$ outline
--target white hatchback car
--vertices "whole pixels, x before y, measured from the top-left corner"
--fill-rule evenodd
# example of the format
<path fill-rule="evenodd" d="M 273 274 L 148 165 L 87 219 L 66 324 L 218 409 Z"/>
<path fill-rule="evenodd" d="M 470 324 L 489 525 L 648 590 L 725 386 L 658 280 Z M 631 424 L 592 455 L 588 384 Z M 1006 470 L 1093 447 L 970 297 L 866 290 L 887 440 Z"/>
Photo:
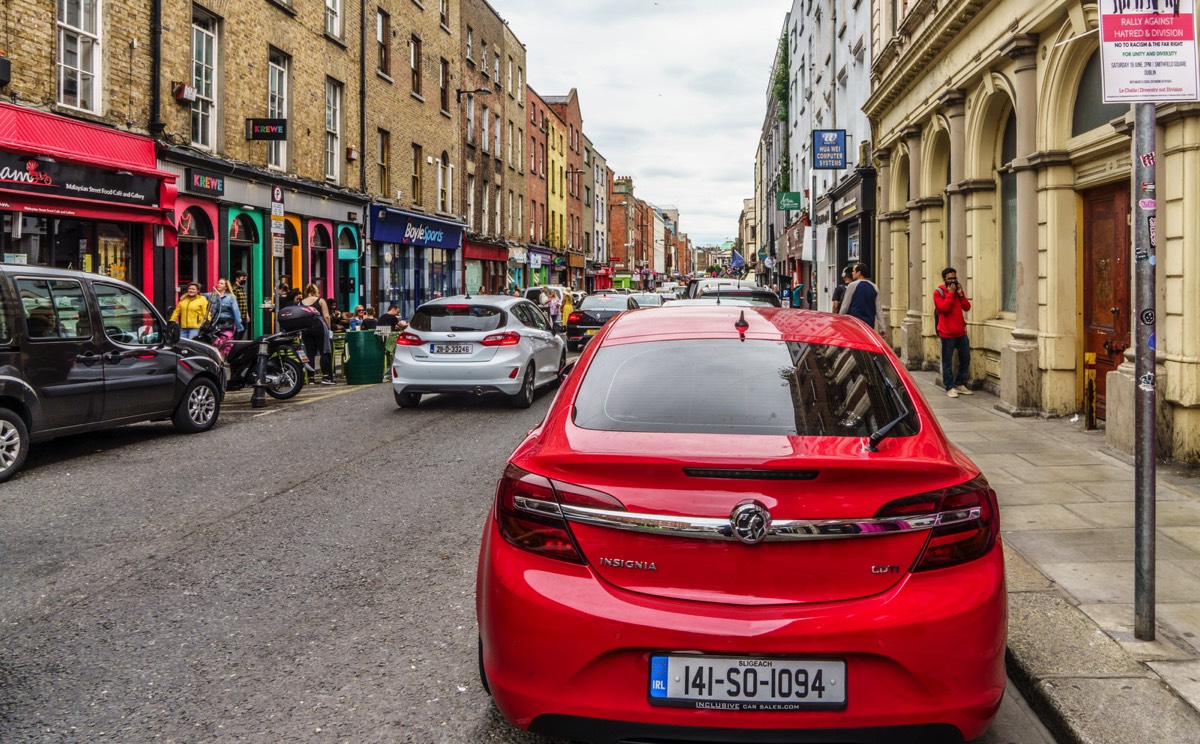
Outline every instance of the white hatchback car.
<path fill-rule="evenodd" d="M 536 387 L 560 381 L 566 362 L 565 342 L 553 330 L 549 319 L 534 303 L 519 297 L 481 295 L 440 298 L 420 306 L 398 339 L 391 369 L 391 377 L 396 404 L 403 408 L 417 407 L 423 394 L 465 392 L 477 394 L 499 392 L 507 395 L 515 408 L 527 408 L 533 403 Z"/>

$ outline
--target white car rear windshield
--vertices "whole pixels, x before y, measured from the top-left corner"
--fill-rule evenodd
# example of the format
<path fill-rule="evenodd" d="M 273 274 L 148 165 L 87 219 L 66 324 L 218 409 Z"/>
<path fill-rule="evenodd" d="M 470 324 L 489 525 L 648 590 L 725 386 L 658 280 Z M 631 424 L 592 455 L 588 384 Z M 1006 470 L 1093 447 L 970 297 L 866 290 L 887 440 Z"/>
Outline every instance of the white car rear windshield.
<path fill-rule="evenodd" d="M 891 436 L 911 436 L 919 430 L 913 406 L 894 367 L 886 355 L 836 346 L 777 341 L 744 341 L 720 339 L 636 343 L 600 347 L 586 370 L 575 401 L 574 423 L 581 428 L 606 431 L 866 437 L 901 415 L 901 405 L 910 413 L 892 430 Z"/>
<path fill-rule="evenodd" d="M 506 317 L 504 312 L 498 308 L 484 305 L 461 305 L 456 304 L 424 306 L 419 308 L 408 325 L 412 330 L 428 332 L 469 332 L 474 331 L 483 332 L 495 330 L 506 324 Z"/>

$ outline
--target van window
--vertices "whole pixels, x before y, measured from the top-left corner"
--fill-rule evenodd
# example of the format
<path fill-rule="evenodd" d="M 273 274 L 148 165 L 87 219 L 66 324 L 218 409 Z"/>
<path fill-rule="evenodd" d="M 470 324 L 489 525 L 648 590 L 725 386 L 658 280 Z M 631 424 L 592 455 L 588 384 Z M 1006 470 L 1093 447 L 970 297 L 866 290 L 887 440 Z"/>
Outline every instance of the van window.
<path fill-rule="evenodd" d="M 162 341 L 161 327 L 158 317 L 145 301 L 138 295 L 124 288 L 106 284 L 96 283 L 94 287 L 105 333 L 110 340 L 123 344 L 138 345 L 158 344 Z"/>
<path fill-rule="evenodd" d="M 17 286 L 30 339 L 85 338 L 92 336 L 90 317 L 81 285 L 78 281 L 58 280 L 18 279 Z"/>

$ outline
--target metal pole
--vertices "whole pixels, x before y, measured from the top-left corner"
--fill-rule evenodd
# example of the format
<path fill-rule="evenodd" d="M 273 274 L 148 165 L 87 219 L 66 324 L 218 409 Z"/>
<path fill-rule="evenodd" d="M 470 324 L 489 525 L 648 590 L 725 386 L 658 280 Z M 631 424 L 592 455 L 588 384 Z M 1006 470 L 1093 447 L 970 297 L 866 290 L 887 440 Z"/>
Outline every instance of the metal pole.
<path fill-rule="evenodd" d="M 1135 148 L 1133 190 L 1136 328 L 1135 341 L 1135 603 L 1135 637 L 1142 640 L 1155 640 L 1155 556 L 1156 418 L 1155 381 L 1156 357 L 1154 336 L 1155 326 L 1156 169 L 1155 158 L 1156 134 L 1156 107 L 1154 103 L 1136 103 L 1134 107 L 1135 129 L 1134 134 Z"/>

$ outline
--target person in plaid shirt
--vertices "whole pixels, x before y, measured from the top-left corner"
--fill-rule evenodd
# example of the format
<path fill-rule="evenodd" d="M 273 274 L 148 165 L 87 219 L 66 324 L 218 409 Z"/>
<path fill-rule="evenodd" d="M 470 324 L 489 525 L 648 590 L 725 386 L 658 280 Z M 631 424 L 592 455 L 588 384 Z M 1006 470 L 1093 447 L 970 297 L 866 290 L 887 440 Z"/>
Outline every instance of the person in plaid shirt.
<path fill-rule="evenodd" d="M 251 328 L 250 318 L 246 288 L 247 274 L 244 270 L 237 270 L 234 274 L 234 281 L 232 291 L 236 300 L 241 316 L 244 320 L 244 338 L 249 339 L 253 338 L 253 334 Z"/>

